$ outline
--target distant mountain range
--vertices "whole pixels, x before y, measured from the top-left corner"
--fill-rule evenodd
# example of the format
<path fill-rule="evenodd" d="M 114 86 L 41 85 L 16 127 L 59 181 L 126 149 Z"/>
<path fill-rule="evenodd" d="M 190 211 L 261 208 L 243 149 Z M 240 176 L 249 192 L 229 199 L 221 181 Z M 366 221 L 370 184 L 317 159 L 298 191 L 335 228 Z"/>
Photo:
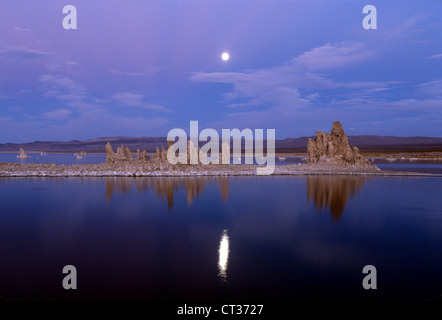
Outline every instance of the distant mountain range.
<path fill-rule="evenodd" d="M 156 147 L 167 146 L 167 142 L 166 137 L 103 137 L 81 141 L 75 140 L 66 142 L 60 141 L 38 141 L 20 144 L 10 143 L 0 144 L 0 152 L 19 152 L 20 146 L 27 152 L 41 152 L 68 153 L 84 151 L 90 153 L 104 153 L 106 143 L 110 142 L 114 150 L 122 144 L 129 147 L 133 152 L 138 149 L 150 152 L 154 152 Z M 352 146 L 357 146 L 362 151 L 370 152 L 375 151 L 384 152 L 407 151 L 411 152 L 415 151 L 442 152 L 442 138 L 430 137 L 400 137 L 388 136 L 362 135 L 360 136 L 349 136 L 349 141 Z M 283 152 L 287 153 L 291 152 L 302 153 L 307 151 L 307 140 L 314 137 L 301 137 L 299 138 L 289 138 L 282 140 L 276 140 L 275 144 L 277 152 Z"/>

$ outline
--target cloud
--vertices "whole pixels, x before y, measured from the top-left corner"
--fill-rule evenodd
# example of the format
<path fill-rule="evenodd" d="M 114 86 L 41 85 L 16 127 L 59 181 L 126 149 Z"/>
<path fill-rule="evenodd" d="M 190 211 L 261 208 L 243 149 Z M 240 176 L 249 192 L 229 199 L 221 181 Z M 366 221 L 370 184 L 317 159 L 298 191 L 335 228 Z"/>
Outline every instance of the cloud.
<path fill-rule="evenodd" d="M 69 117 L 72 113 L 70 110 L 66 109 L 59 109 L 57 110 L 56 110 L 44 113 L 43 116 L 44 119 L 55 120 L 63 120 Z"/>
<path fill-rule="evenodd" d="M 329 70 L 350 66 L 374 57 L 376 53 L 357 42 L 344 42 L 333 44 L 326 44 L 308 51 L 292 59 L 286 64 L 266 69 L 249 70 L 242 72 L 217 72 L 211 73 L 199 72 L 191 75 L 190 80 L 194 82 L 206 82 L 231 84 L 232 88 L 222 95 L 222 102 L 233 111 L 228 113 L 221 119 L 211 123 L 210 127 L 219 128 L 236 127 L 240 128 L 245 126 L 253 128 L 290 128 L 297 122 L 297 132 L 302 132 L 303 126 L 299 122 L 310 123 L 312 111 L 321 123 L 326 123 L 326 118 L 331 117 L 330 113 L 332 108 L 323 108 L 327 105 L 331 106 L 329 99 L 333 101 L 329 96 L 331 89 L 342 94 L 346 92 L 355 95 L 360 91 L 372 89 L 372 94 L 378 91 L 385 90 L 398 83 L 397 81 L 378 82 L 338 81 L 332 79 L 323 73 Z M 293 137 L 294 133 L 282 132 Z"/>
<path fill-rule="evenodd" d="M 61 76 L 52 74 L 46 74 L 39 77 L 38 81 L 43 85 L 45 97 L 55 97 L 61 100 L 76 100 L 83 99 L 86 92 L 85 88 L 77 83 L 73 80 L 65 76 Z"/>
<path fill-rule="evenodd" d="M 117 115 L 109 113 L 103 106 L 91 103 L 80 101 L 75 101 L 70 103 L 75 112 L 72 112 L 68 109 L 62 109 L 56 110 L 43 114 L 41 118 L 15 119 L 0 116 L 0 123 L 5 132 L 2 136 L 4 142 L 13 142 L 35 141 L 36 137 L 40 139 L 54 140 L 54 133 L 58 140 L 70 140 L 74 137 L 77 139 L 88 139 L 92 137 L 107 136 L 157 136 L 160 131 L 169 120 L 161 117 L 130 117 L 122 115 Z"/>
<path fill-rule="evenodd" d="M 54 55 L 54 53 L 46 51 L 42 51 L 23 47 L 9 47 L 11 48 L 1 49 L 0 52 L 0 56 L 11 58 L 24 60 L 25 59 L 33 59 L 49 57 Z"/>
<path fill-rule="evenodd" d="M 140 134 L 148 128 L 150 129 L 162 127 L 169 120 L 159 117 L 130 117 L 112 114 L 105 106 L 110 100 L 127 106 L 134 107 L 157 112 L 169 112 L 169 110 L 161 106 L 148 103 L 144 101 L 142 95 L 128 92 L 123 92 L 115 94 L 109 99 L 92 99 L 86 95 L 86 89 L 74 80 L 68 77 L 54 74 L 45 74 L 40 77 L 39 81 L 44 90 L 44 96 L 49 97 L 54 97 L 62 101 L 68 108 L 59 109 L 42 114 L 41 118 L 47 120 L 67 120 L 60 124 L 53 123 L 51 127 L 55 132 L 66 131 L 71 135 L 82 136 L 82 132 L 96 132 L 95 135 L 102 135 L 103 131 L 111 135 L 117 131 L 121 135 L 125 135 L 127 132 Z M 89 102 L 95 100 L 99 103 Z M 94 130 L 90 130 L 93 126 Z"/>
<path fill-rule="evenodd" d="M 131 92 L 120 92 L 122 93 L 117 93 L 112 96 L 111 99 L 112 100 L 123 105 L 128 106 L 140 108 L 145 110 L 149 110 L 159 112 L 163 112 L 168 113 L 171 111 L 170 110 L 162 106 L 148 103 L 144 101 L 143 100 L 143 96 L 139 94 L 129 93 Z"/>
<path fill-rule="evenodd" d="M 347 43 L 330 44 L 326 44 L 322 46 L 306 52 L 294 59 L 294 62 L 296 66 L 310 70 L 328 69 L 341 67 L 365 60 L 373 56 L 373 52 L 367 48 L 368 47 L 361 43 L 357 43 L 345 42 Z"/>
<path fill-rule="evenodd" d="M 331 120 L 341 120 L 351 124 L 354 128 L 365 128 L 357 123 L 373 123 L 382 120 L 385 126 L 382 130 L 386 133 L 394 134 L 386 123 L 390 120 L 399 123 L 401 118 L 405 124 L 417 123 L 406 114 L 419 114 L 423 123 L 437 117 L 442 101 L 439 97 L 442 90 L 442 79 L 420 85 L 421 90 L 433 96 L 422 99 L 404 99 L 389 92 L 407 85 L 406 82 L 394 80 L 382 81 L 355 81 L 353 77 L 348 77 L 351 81 L 335 80 L 331 73 L 336 67 L 340 69 L 363 63 L 377 56 L 378 52 L 367 49 L 366 45 L 356 42 L 345 42 L 336 44 L 327 44 L 305 52 L 294 58 L 287 64 L 265 69 L 247 70 L 243 72 L 198 72 L 190 76 L 190 81 L 231 84 L 230 88 L 223 94 L 221 103 L 232 110 L 220 119 L 209 124 L 215 128 L 225 128 L 229 127 L 274 128 L 281 134 L 288 136 L 311 134 L 312 113 L 319 130 L 328 129 Z M 368 134 L 359 129 L 358 134 Z"/>
<path fill-rule="evenodd" d="M 19 27 L 21 26 L 17 26 L 12 29 L 15 31 L 29 35 L 34 35 L 34 34 L 31 29 L 25 28 Z"/>
<path fill-rule="evenodd" d="M 315 92 L 315 93 L 307 95 L 306 98 L 311 101 L 315 100 L 320 97 L 320 94 L 317 92 Z"/>
<path fill-rule="evenodd" d="M 112 69 L 108 71 L 111 73 L 113 73 L 119 75 L 128 76 L 141 77 L 146 76 L 150 76 L 155 74 L 159 72 L 162 69 L 159 67 L 151 67 L 149 69 L 137 72 L 133 72 L 123 71 Z"/>
<path fill-rule="evenodd" d="M 191 75 L 190 80 L 196 82 L 228 83 L 233 85 L 233 89 L 223 95 L 223 100 L 229 108 L 263 107 L 270 108 L 275 107 L 292 109 L 306 106 L 310 100 L 315 100 L 318 96 L 310 96 L 311 92 L 303 98 L 300 92 L 301 89 L 332 89 L 345 88 L 349 89 L 364 88 L 385 88 L 397 82 L 341 82 L 335 81 L 315 72 L 346 66 L 369 59 L 375 54 L 360 43 L 344 42 L 335 44 L 326 44 L 306 52 L 294 58 L 287 64 L 267 69 L 250 70 L 243 72 L 217 72 L 211 73 L 199 72 Z"/>
<path fill-rule="evenodd" d="M 11 97 L 0 92 L 0 100 L 12 99 L 11 98 Z"/>
<path fill-rule="evenodd" d="M 79 137 L 84 136 L 84 131 L 89 136 L 101 136 L 106 135 L 110 136 L 117 135 L 123 135 L 144 136 L 147 134 L 155 134 L 151 131 L 162 127 L 170 121 L 161 117 L 131 117 L 120 115 L 111 114 L 103 105 L 81 101 L 74 101 L 70 105 L 77 110 L 75 117 L 69 117 L 63 125 L 60 124 L 54 125 L 53 129 L 57 132 L 68 132 L 70 137 L 73 135 Z"/>
<path fill-rule="evenodd" d="M 417 86 L 420 92 L 426 95 L 436 97 L 442 97 L 442 79 L 437 79 L 439 80 L 436 80 L 420 84 Z"/>
<path fill-rule="evenodd" d="M 0 123 L 8 122 L 12 120 L 12 118 L 8 117 L 6 117 L 0 116 Z"/>
<path fill-rule="evenodd" d="M 276 129 L 277 138 L 314 135 L 315 130 L 329 131 L 331 121 L 340 120 L 349 135 L 372 134 L 374 129 L 375 134 L 399 136 L 409 136 L 413 130 L 419 129 L 420 135 L 437 136 L 442 136 L 442 121 L 439 116 L 442 99 L 403 99 L 392 101 L 386 101 L 379 99 L 370 99 L 352 99 L 321 104 L 310 104 L 304 108 L 289 110 L 280 110 L 276 107 L 265 110 L 253 110 L 241 112 L 231 112 L 219 120 L 208 124 L 208 127 L 219 129 L 224 128 L 249 128 Z"/>
<path fill-rule="evenodd" d="M 50 127 L 53 132 L 68 132 L 70 136 L 82 137 L 86 131 L 89 135 L 95 135 L 100 136 L 105 133 L 108 135 L 142 135 L 146 133 L 146 129 L 151 130 L 156 128 L 160 128 L 170 121 L 160 117 L 132 117 L 114 114 L 105 106 L 110 102 L 115 102 L 126 106 L 139 108 L 156 112 L 171 112 L 163 106 L 151 104 L 145 101 L 142 95 L 129 92 L 122 92 L 114 94 L 110 99 L 99 99 L 88 96 L 86 88 L 73 79 L 67 76 L 49 73 L 40 76 L 39 81 L 43 88 L 45 97 L 54 97 L 61 101 L 66 107 L 45 113 L 41 115 L 41 120 L 65 120 L 61 123 L 55 121 L 50 124 Z M 41 134 L 51 134 L 40 129 Z"/>
<path fill-rule="evenodd" d="M 59 87 L 67 89 L 71 91 L 82 91 L 83 89 L 82 87 L 77 84 L 71 79 L 67 77 L 58 76 L 51 74 L 48 74 L 41 76 L 39 80 L 41 83 L 53 86 Z"/>
<path fill-rule="evenodd" d="M 383 116 L 390 117 L 399 117 L 403 114 L 433 114 L 436 116 L 442 102 L 442 98 L 414 99 L 400 99 L 389 101 L 371 98 L 362 98 L 358 99 L 351 99 L 332 102 L 330 105 L 339 106 L 343 108 L 356 110 L 362 114 L 377 114 L 382 113 Z M 341 109 L 340 107 L 335 110 Z"/>
<path fill-rule="evenodd" d="M 416 31 L 415 27 L 418 23 L 425 19 L 425 17 L 423 16 L 413 16 L 406 20 L 400 24 L 391 28 L 389 28 L 385 34 L 386 39 L 399 39 L 408 38 L 412 33 L 413 35 Z"/>
<path fill-rule="evenodd" d="M 442 54 L 437 54 L 433 55 L 427 58 L 430 59 L 437 59 L 442 58 Z"/>

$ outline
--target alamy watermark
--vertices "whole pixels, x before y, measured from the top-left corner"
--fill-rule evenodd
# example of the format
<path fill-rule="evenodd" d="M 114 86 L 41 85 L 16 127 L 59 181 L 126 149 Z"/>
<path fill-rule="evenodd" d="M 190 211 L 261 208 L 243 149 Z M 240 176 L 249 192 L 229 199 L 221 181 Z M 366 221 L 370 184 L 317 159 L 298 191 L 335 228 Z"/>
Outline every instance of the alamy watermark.
<path fill-rule="evenodd" d="M 77 29 L 77 10 L 75 6 L 71 5 L 67 5 L 63 7 L 62 12 L 62 13 L 67 15 L 63 18 L 62 24 L 64 29 L 68 30 L 71 29 Z"/>
<path fill-rule="evenodd" d="M 67 30 L 77 30 L 77 8 L 73 5 L 67 5 L 62 8 L 62 13 L 66 15 L 63 19 L 62 24 L 63 28 Z M 377 8 L 373 5 L 364 5 L 362 12 L 367 15 L 363 19 L 362 24 L 363 28 L 367 30 L 373 29 L 377 29 Z M 223 60 L 228 60 L 228 54 L 227 52 L 222 55 L 227 55 L 223 57 Z"/>
<path fill-rule="evenodd" d="M 220 150 L 220 136 L 216 130 L 209 128 L 204 129 L 199 133 L 198 121 L 190 121 L 190 138 L 188 141 L 186 132 L 182 129 L 176 128 L 169 131 L 167 138 L 170 145 L 167 154 L 167 158 L 170 164 L 230 164 L 233 155 L 233 164 L 242 164 L 242 145 L 244 140 L 244 159 L 245 164 L 257 164 L 257 175 L 270 175 L 274 172 L 275 166 L 275 129 L 267 129 L 266 138 L 264 141 L 264 129 L 255 129 L 254 132 L 248 128 L 242 130 L 236 129 L 222 129 L 222 136 L 221 153 Z M 264 155 L 264 142 L 266 142 L 266 155 Z M 199 148 L 199 142 L 207 142 Z M 233 144 L 233 153 L 229 152 Z"/>
<path fill-rule="evenodd" d="M 73 289 L 77 289 L 77 270 L 75 266 L 71 265 L 65 265 L 63 269 L 63 274 L 67 274 L 63 279 L 62 284 L 64 289 L 67 290 Z"/>
<path fill-rule="evenodd" d="M 362 285 L 365 290 L 377 289 L 377 271 L 375 266 L 371 265 L 367 265 L 363 267 L 362 273 L 368 275 L 363 278 Z"/>
<path fill-rule="evenodd" d="M 363 27 L 363 28 L 367 30 L 372 29 L 376 30 L 377 28 L 377 10 L 375 6 L 373 5 L 367 5 L 363 7 L 362 13 L 367 14 L 363 19 L 362 23 Z"/>

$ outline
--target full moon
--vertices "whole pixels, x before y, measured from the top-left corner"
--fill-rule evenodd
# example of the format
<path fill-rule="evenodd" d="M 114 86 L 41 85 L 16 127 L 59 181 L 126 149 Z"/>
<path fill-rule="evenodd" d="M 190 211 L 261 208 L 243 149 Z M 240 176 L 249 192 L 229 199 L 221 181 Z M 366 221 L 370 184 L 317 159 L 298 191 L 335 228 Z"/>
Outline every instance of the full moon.
<path fill-rule="evenodd" d="M 228 61 L 230 58 L 230 56 L 228 52 L 223 52 L 221 55 L 222 60 L 224 61 Z"/>

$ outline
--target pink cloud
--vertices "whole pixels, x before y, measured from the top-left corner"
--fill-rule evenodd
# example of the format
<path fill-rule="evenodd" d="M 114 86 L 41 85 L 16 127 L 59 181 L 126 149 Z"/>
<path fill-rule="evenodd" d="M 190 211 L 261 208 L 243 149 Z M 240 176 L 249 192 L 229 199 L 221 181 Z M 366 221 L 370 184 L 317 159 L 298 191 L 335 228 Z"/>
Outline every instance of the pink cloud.
<path fill-rule="evenodd" d="M 43 114 L 43 118 L 53 120 L 62 120 L 68 118 L 72 113 L 70 110 L 66 109 L 60 109 L 48 112 L 47 112 Z"/>
<path fill-rule="evenodd" d="M 171 111 L 170 110 L 164 107 L 159 105 L 153 104 L 143 101 L 143 95 L 131 93 L 129 92 L 120 92 L 122 93 L 117 93 L 112 96 L 111 99 L 117 102 L 126 106 L 130 106 L 140 108 L 146 110 L 169 113 Z"/>
<path fill-rule="evenodd" d="M 302 54 L 294 59 L 295 65 L 310 70 L 327 69 L 341 67 L 368 59 L 372 57 L 375 54 L 362 43 L 358 43 L 346 42 L 348 43 L 328 44 L 315 48 Z"/>

